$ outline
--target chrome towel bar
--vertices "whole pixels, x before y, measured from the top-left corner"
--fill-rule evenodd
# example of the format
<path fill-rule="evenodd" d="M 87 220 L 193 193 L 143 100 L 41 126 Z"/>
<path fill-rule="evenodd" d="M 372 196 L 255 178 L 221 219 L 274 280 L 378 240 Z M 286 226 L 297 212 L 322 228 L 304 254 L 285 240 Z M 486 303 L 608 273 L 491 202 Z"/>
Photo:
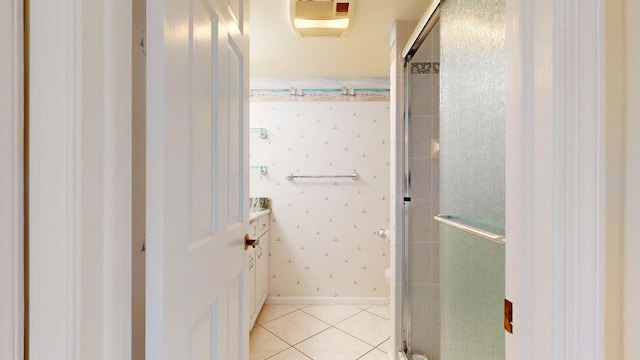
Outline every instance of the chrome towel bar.
<path fill-rule="evenodd" d="M 354 181 L 358 181 L 360 177 L 358 173 L 354 170 L 353 174 L 347 175 L 294 175 L 290 172 L 286 174 L 286 179 L 290 181 L 291 181 L 296 178 L 349 178 Z"/>
<path fill-rule="evenodd" d="M 490 232 L 479 229 L 462 223 L 454 220 L 456 218 L 451 215 L 441 214 L 434 216 L 434 220 L 447 225 L 474 235 L 478 236 L 495 243 L 501 244 L 505 244 L 506 242 L 504 235 L 497 235 Z"/>

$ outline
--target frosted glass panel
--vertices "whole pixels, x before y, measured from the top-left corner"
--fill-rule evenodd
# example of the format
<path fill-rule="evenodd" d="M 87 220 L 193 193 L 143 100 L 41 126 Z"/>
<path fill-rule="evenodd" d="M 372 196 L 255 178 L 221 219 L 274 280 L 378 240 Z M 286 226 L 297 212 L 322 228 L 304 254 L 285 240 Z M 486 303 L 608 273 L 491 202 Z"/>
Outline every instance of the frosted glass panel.
<path fill-rule="evenodd" d="M 440 253 L 441 257 L 442 286 L 441 293 L 442 301 L 441 306 L 442 316 L 441 329 L 442 333 L 441 346 L 442 359 L 453 360 L 495 360 L 504 359 L 504 341 L 503 318 L 504 296 L 504 245 L 496 244 L 441 224 L 441 233 L 442 241 Z"/>
<path fill-rule="evenodd" d="M 504 234 L 505 191 L 504 174 L 504 141 L 505 55 L 504 48 L 505 26 L 505 0 L 448 0 L 442 3 L 441 20 L 440 110 L 441 114 L 441 164 L 441 212 L 461 218 L 467 224 L 499 234 Z M 442 326 L 441 357 L 448 360 L 485 359 L 504 359 L 503 303 L 504 299 L 504 247 L 440 224 Z"/>

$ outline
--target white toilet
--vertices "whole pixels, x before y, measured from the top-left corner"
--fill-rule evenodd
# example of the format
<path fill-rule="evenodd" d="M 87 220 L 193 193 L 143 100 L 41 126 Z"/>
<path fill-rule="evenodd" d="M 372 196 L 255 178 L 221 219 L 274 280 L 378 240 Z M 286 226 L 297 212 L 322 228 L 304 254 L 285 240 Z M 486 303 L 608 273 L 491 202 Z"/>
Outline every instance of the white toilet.
<path fill-rule="evenodd" d="M 381 228 L 376 231 L 376 232 L 379 237 L 385 239 L 385 242 L 389 243 L 388 231 L 384 229 Z M 385 269 L 385 279 L 386 279 L 389 284 L 391 280 L 391 271 L 390 267 Z"/>

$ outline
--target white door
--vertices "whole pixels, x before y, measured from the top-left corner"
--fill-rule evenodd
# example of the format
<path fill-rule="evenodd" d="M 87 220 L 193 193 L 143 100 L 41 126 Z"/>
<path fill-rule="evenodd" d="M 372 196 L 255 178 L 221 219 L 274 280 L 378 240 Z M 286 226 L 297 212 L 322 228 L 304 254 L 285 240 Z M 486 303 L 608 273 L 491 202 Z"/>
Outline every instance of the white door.
<path fill-rule="evenodd" d="M 149 360 L 205 359 L 235 360 L 248 359 L 248 306 L 244 236 L 248 229 L 248 81 L 249 44 L 247 30 L 248 0 L 148 0 L 147 5 L 147 309 L 146 356 Z"/>

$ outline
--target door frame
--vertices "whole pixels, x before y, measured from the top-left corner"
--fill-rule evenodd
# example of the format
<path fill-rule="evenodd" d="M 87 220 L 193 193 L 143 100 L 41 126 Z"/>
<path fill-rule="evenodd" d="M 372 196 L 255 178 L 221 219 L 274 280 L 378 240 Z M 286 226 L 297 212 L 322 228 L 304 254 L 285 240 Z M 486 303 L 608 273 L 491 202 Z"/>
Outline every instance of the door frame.
<path fill-rule="evenodd" d="M 23 141 L 24 116 L 23 47 L 24 40 L 23 31 L 23 0 L 12 0 L 0 2 L 0 170 L 0 243 L 0 359 L 22 359 L 24 352 L 24 238 L 23 183 L 24 150 Z"/>
<path fill-rule="evenodd" d="M 605 0 L 586 2 L 578 0 L 508 0 L 507 5 L 507 28 L 506 225 L 506 298 L 513 302 L 514 334 L 506 334 L 506 359 L 605 359 L 605 324 L 605 304 L 611 295 L 605 293 L 605 248 L 607 244 L 605 216 L 606 187 L 606 83 Z"/>
<path fill-rule="evenodd" d="M 33 359 L 126 359 L 131 357 L 131 81 L 131 2 L 126 0 L 100 0 L 89 2 L 78 0 L 30 0 L 30 31 L 29 97 L 30 123 L 29 207 L 30 211 L 30 300 L 29 349 Z"/>
<path fill-rule="evenodd" d="M 80 0 L 31 1 L 31 129 L 31 210 L 31 335 L 30 348 L 35 358 L 82 359 L 85 352 L 92 351 L 91 358 L 128 358 L 130 354 L 130 173 L 131 150 L 129 145 L 131 120 L 130 71 L 131 5 L 125 0 L 102 0 L 90 5 Z M 508 0 L 507 5 L 507 95 L 507 182 L 520 185 L 507 187 L 507 297 L 514 301 L 515 334 L 507 336 L 507 359 L 566 358 L 604 358 L 604 215 L 599 206 L 605 200 L 604 161 L 604 0 L 587 3 L 576 0 L 542 0 L 538 1 Z M 579 53 L 566 50 L 582 39 Z M 548 197 L 531 197 L 535 194 L 552 194 Z M 582 76 L 578 85 L 575 68 Z"/>

